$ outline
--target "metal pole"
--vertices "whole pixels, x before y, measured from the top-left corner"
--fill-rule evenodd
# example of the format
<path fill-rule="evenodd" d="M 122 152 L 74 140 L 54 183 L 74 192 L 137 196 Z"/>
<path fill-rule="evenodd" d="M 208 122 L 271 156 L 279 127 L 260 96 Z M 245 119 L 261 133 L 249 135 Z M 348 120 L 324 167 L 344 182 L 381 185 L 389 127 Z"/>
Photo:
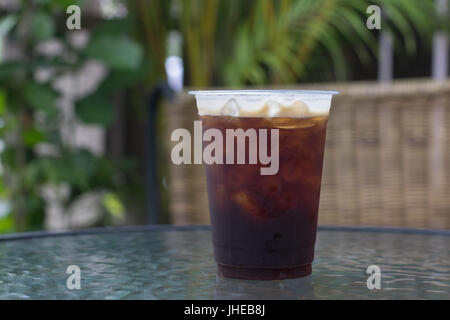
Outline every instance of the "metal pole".
<path fill-rule="evenodd" d="M 387 32 L 381 32 L 379 42 L 379 54 L 378 77 L 379 82 L 390 82 L 393 78 L 393 44 L 392 35 Z"/>
<path fill-rule="evenodd" d="M 445 31 L 440 30 L 435 33 L 433 37 L 433 42 L 432 65 L 432 78 L 437 81 L 444 81 L 448 76 L 448 51 L 449 49 L 448 36 Z M 443 16 L 448 12 L 448 0 L 436 0 L 436 8 L 437 12 Z"/>
<path fill-rule="evenodd" d="M 392 36 L 389 31 L 381 31 L 379 39 L 379 55 L 378 74 L 378 78 L 379 82 L 390 82 L 393 78 L 393 40 Z M 387 19 L 388 15 L 385 10 L 382 10 L 381 15 L 383 20 Z"/>
<path fill-rule="evenodd" d="M 166 83 L 162 83 L 157 85 L 150 94 L 147 105 L 147 128 L 146 133 L 147 139 L 146 148 L 147 168 L 146 172 L 147 186 L 147 215 L 149 224 L 156 224 L 160 223 L 160 195 L 158 173 L 157 132 L 157 125 L 156 121 L 157 117 L 159 103 L 161 98 L 172 99 L 173 97 L 173 92 Z"/>

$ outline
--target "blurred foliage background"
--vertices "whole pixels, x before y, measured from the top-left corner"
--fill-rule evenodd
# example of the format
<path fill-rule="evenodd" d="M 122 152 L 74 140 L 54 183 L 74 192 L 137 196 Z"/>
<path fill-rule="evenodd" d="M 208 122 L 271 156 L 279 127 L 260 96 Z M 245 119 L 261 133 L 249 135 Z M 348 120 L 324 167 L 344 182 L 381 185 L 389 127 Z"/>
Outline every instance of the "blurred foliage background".
<path fill-rule="evenodd" d="M 184 62 L 184 85 L 200 88 L 214 86 L 280 85 L 289 83 L 370 79 L 376 78 L 379 31 L 366 28 L 367 7 L 374 3 L 383 7 L 382 31 L 391 33 L 394 38 L 397 76 L 429 76 L 430 47 L 433 31 L 448 27 L 449 16 L 438 16 L 433 1 L 413 0 L 260 0 L 251 1 L 231 0 L 131 0 L 127 1 L 101 0 L 70 1 L 66 0 L 21 0 L 0 8 L 0 45 L 6 39 L 20 48 L 16 55 L 3 60 L 0 50 L 0 138 L 2 142 L 0 190 L 0 233 L 42 229 L 49 209 L 42 191 L 49 186 L 54 190 L 65 189 L 63 207 L 67 208 L 86 193 L 99 192 L 102 214 L 92 225 L 98 226 L 145 222 L 145 159 L 143 150 L 147 97 L 155 86 L 166 79 L 165 62 L 169 54 L 181 56 Z M 124 120 L 128 126 L 121 141 L 123 151 L 117 156 L 110 153 L 111 138 L 107 143 L 106 152 L 100 153 L 68 144 L 61 135 L 61 92 L 56 84 L 59 78 L 67 74 L 75 74 L 90 61 L 96 61 L 107 71 L 99 84 L 87 94 L 75 97 L 73 115 L 79 122 L 102 127 L 110 133 L 118 128 L 115 124 Z M 76 30 L 68 30 L 66 26 L 66 9 L 71 3 L 81 6 L 81 28 L 88 33 L 87 40 L 81 45 L 72 40 Z M 168 50 L 167 42 L 170 34 L 176 33 L 181 40 L 178 48 Z M 41 49 L 46 43 L 57 41 L 59 48 L 57 55 Z"/>

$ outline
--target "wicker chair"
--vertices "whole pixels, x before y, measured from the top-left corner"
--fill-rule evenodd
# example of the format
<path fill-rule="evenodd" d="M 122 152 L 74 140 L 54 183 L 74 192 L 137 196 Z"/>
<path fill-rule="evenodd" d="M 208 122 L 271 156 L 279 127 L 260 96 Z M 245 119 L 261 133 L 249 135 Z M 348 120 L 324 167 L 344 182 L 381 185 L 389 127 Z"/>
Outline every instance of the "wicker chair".
<path fill-rule="evenodd" d="M 328 225 L 411 227 L 450 229 L 450 81 L 437 83 L 426 79 L 396 81 L 388 84 L 369 82 L 296 86 L 289 89 L 328 89 L 339 90 L 341 94 L 334 98 L 328 126 L 319 217 L 319 224 Z M 204 169 L 201 165 L 169 165 L 169 186 L 172 224 L 209 224 L 209 218 Z M 165 108 L 168 148 L 167 153 L 171 150 L 170 134 L 174 128 L 186 128 L 192 132 L 193 122 L 197 117 L 194 98 L 184 94 L 178 97 L 177 101 Z"/>

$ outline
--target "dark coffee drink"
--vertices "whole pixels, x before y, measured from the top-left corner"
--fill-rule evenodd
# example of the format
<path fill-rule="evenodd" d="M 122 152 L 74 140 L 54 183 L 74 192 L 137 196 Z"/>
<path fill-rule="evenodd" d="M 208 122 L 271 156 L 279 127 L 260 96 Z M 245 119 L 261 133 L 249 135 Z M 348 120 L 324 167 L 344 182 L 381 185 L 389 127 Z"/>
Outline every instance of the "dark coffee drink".
<path fill-rule="evenodd" d="M 220 130 L 224 138 L 227 129 L 256 129 L 267 129 L 269 153 L 271 149 L 270 135 L 271 129 L 279 129 L 279 169 L 275 175 L 261 175 L 260 169 L 267 166 L 259 162 L 250 165 L 247 152 L 245 164 L 236 164 L 236 153 L 233 164 L 225 164 L 225 156 L 232 147 L 236 151 L 236 145 L 227 145 L 224 140 L 224 164 L 216 164 L 206 165 L 206 169 L 209 203 L 213 237 L 214 253 L 220 275 L 234 278 L 268 280 L 300 277 L 310 274 L 314 253 L 323 160 L 327 120 L 328 116 L 317 116 L 293 118 L 283 117 L 245 117 L 210 115 L 201 115 L 203 132 L 211 128 Z M 248 138 L 245 145 L 248 152 Z"/>

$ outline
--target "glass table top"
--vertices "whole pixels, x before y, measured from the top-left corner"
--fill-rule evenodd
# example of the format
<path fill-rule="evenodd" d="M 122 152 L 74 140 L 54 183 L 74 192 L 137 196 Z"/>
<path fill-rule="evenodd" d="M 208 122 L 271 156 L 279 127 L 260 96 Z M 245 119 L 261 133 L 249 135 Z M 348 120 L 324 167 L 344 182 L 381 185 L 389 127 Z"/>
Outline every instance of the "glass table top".
<path fill-rule="evenodd" d="M 335 229 L 318 229 L 315 256 L 312 275 L 304 278 L 276 281 L 249 281 L 221 278 L 216 275 L 216 267 L 213 257 L 210 229 L 206 227 L 154 227 L 125 229 L 109 232 L 68 233 L 55 236 L 40 233 L 32 236 L 0 237 L 0 299 L 450 299 L 450 233 L 385 232 L 381 230 Z M 378 265 L 381 271 L 381 289 L 367 289 L 367 268 L 371 265 Z M 67 268 L 72 265 L 79 266 L 81 289 L 68 289 L 67 284 L 68 277 Z"/>

